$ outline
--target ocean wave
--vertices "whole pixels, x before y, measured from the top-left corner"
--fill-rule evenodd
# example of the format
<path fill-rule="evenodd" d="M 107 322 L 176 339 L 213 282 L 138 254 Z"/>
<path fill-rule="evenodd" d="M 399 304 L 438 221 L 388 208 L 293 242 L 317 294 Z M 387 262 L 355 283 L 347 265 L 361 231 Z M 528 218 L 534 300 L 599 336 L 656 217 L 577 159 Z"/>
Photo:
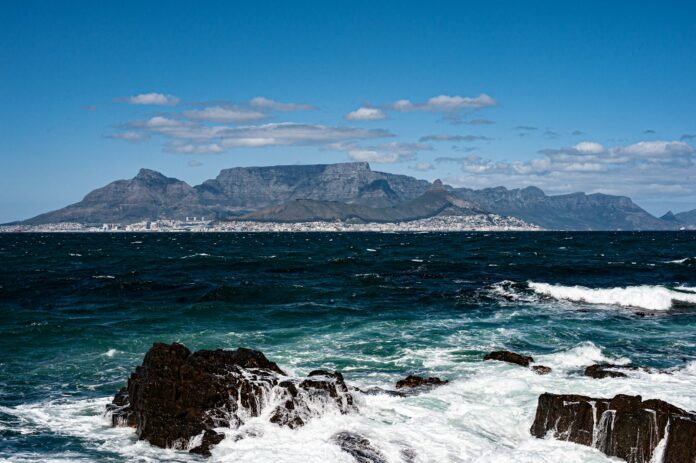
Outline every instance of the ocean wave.
<path fill-rule="evenodd" d="M 696 264 L 696 257 L 689 257 L 685 258 L 667 261 L 664 263 L 674 264 L 691 265 Z"/>
<path fill-rule="evenodd" d="M 655 285 L 648 285 L 608 288 L 591 288 L 580 286 L 569 286 L 555 285 L 546 283 L 528 282 L 529 288 L 538 294 L 562 300 L 592 304 L 611 305 L 644 309 L 652 311 L 665 311 L 671 309 L 674 302 L 689 304 L 696 304 L 696 294 L 691 294 Z"/>

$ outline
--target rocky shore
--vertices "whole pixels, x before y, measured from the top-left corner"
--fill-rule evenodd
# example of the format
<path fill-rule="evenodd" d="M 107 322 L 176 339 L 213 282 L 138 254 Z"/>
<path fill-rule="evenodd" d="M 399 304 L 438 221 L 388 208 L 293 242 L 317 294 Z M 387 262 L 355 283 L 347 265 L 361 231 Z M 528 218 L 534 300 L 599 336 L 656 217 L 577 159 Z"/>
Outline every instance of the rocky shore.
<path fill-rule="evenodd" d="M 346 384 L 340 371 L 314 370 L 304 378 L 292 377 L 258 351 L 241 348 L 234 350 L 203 350 L 192 352 L 183 345 L 156 343 L 146 354 L 142 364 L 130 376 L 127 386 L 118 391 L 106 410 L 114 426 L 131 426 L 139 438 L 159 447 L 183 450 L 209 457 L 212 448 L 226 438 L 221 429 L 236 430 L 251 418 L 257 417 L 286 428 L 295 429 L 322 415 L 359 413 L 355 394 L 380 394 L 403 396 L 421 393 L 449 383 L 441 378 L 410 375 L 397 382 L 392 390 L 373 388 L 363 391 Z M 618 395 L 612 398 L 593 398 L 588 396 L 545 393 L 539 397 L 535 418 L 530 430 L 532 437 L 552 438 L 593 447 L 609 456 L 620 458 L 630 463 L 680 463 L 696 461 L 696 415 L 661 400 L 643 400 L 640 396 Z M 331 441 L 360 463 L 387 463 L 384 453 L 364 436 L 347 430 L 334 434 Z M 533 357 L 506 351 L 495 351 L 485 356 L 484 360 L 502 361 L 530 369 L 539 374 L 548 374 L 552 369 L 535 363 Z M 617 365 L 593 365 L 585 371 L 585 376 L 620 381 L 625 375 Z M 412 449 L 403 448 L 401 462 L 417 461 L 417 456 Z M 242 433 L 232 438 L 242 439 Z"/>

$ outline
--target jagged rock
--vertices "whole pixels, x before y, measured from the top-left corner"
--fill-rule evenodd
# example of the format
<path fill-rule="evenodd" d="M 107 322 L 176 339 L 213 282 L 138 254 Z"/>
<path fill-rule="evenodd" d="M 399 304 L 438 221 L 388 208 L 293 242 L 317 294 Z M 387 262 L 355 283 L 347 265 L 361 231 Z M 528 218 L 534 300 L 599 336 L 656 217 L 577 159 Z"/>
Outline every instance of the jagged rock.
<path fill-rule="evenodd" d="M 545 393 L 539 397 L 535 419 L 530 431 L 536 438 L 542 438 L 551 433 L 554 438 L 596 448 L 609 456 L 619 457 L 631 463 L 650 463 L 654 451 L 661 439 L 667 435 L 664 463 L 672 463 L 694 461 L 693 459 L 679 459 L 696 453 L 696 428 L 693 424 L 696 416 L 661 400 L 642 400 L 640 396 L 618 395 L 611 399 L 600 399 L 577 395 L 560 395 Z"/>
<path fill-rule="evenodd" d="M 335 443 L 340 446 L 342 450 L 348 453 L 354 457 L 357 463 L 387 463 L 386 459 L 380 451 L 374 447 L 368 439 L 356 433 L 344 431 L 336 434 L 331 438 Z"/>
<path fill-rule="evenodd" d="M 408 375 L 405 379 L 399 380 L 396 384 L 396 389 L 408 388 L 427 387 L 437 386 L 446 384 L 450 381 L 446 380 L 443 380 L 437 377 L 429 377 L 427 378 L 419 376 L 413 375 Z"/>
<path fill-rule="evenodd" d="M 590 366 L 585 369 L 584 375 L 590 377 L 597 379 L 626 377 L 626 374 L 615 370 L 622 367 L 617 365 L 609 364 L 595 364 Z"/>
<path fill-rule="evenodd" d="M 668 440 L 663 457 L 662 463 L 667 463 L 696 462 L 696 419 L 692 413 L 689 417 L 676 417 L 669 422 Z"/>
<path fill-rule="evenodd" d="M 125 426 L 136 427 L 136 421 L 135 416 L 130 407 L 127 387 L 122 387 L 116 394 L 112 402 L 106 406 L 107 412 L 111 412 L 112 426 Z"/>
<path fill-rule="evenodd" d="M 249 417 L 257 417 L 268 406 L 276 406 L 271 415 L 271 421 L 292 428 L 302 426 L 306 421 L 319 414 L 319 410 L 334 409 L 343 414 L 355 410 L 352 397 L 340 373 L 315 372 L 304 381 L 287 377 L 283 371 L 260 352 L 242 348 L 233 351 L 217 350 L 202 350 L 193 353 L 181 344 L 155 343 L 145 356 L 143 362 L 129 378 L 127 388 L 121 389 L 107 407 L 107 412 L 111 412 L 113 425 L 135 425 L 138 437 L 160 447 L 184 449 L 203 455 L 209 455 L 211 447 L 223 440 L 224 435 L 213 431 L 218 427 L 239 427 Z"/>
<path fill-rule="evenodd" d="M 490 360 L 494 360 L 512 363 L 522 366 L 527 367 L 534 362 L 533 358 L 531 356 L 527 356 L 521 355 L 517 353 L 508 351 L 495 351 L 488 354 L 484 357 L 484 361 Z"/>
<path fill-rule="evenodd" d="M 378 395 L 382 394 L 395 397 L 404 397 L 408 395 L 405 392 L 385 389 L 378 387 L 370 387 L 372 388 L 365 389 L 353 388 L 357 391 L 367 395 Z"/>
<path fill-rule="evenodd" d="M 356 409 L 353 399 L 345 383 L 342 375 L 338 372 L 331 372 L 324 370 L 316 370 L 309 373 L 308 378 L 296 384 L 291 381 L 284 381 L 280 383 L 281 388 L 276 391 L 283 403 L 276 407 L 270 419 L 271 422 L 294 429 L 305 424 L 305 420 L 318 414 L 315 410 L 320 410 L 322 403 L 334 403 L 335 409 L 343 413 L 347 413 Z"/>
<path fill-rule="evenodd" d="M 536 373 L 540 375 L 545 375 L 551 373 L 552 369 L 549 367 L 541 365 L 534 365 L 533 367 L 532 365 L 532 370 Z"/>

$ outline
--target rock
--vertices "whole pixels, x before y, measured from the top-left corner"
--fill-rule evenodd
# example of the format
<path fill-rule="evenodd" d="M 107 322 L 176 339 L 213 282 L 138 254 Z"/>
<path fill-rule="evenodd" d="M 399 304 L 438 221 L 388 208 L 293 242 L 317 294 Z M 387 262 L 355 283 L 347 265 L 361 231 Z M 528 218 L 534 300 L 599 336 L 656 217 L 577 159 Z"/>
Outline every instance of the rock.
<path fill-rule="evenodd" d="M 677 417 L 670 421 L 668 434 L 668 438 L 663 457 L 662 463 L 696 462 L 696 420 L 693 414 L 689 417 Z"/>
<path fill-rule="evenodd" d="M 534 365 L 533 367 L 532 365 L 532 370 L 536 373 L 540 375 L 544 375 L 549 374 L 552 370 L 551 368 L 546 366 L 540 365 Z"/>
<path fill-rule="evenodd" d="M 395 397 L 405 397 L 408 395 L 402 391 L 397 391 L 385 389 L 378 387 L 372 387 L 367 389 L 363 389 L 355 388 L 355 390 L 364 394 L 369 395 L 378 395 L 382 394 Z"/>
<path fill-rule="evenodd" d="M 127 388 L 121 389 L 107 407 L 107 412 L 111 413 L 113 426 L 128 425 L 136 427 L 138 437 L 162 448 L 188 449 L 193 453 L 209 456 L 211 448 L 225 437 L 213 430 L 218 427 L 238 428 L 249 417 L 260 416 L 265 407 L 275 407 L 269 418 L 272 422 L 292 428 L 301 426 L 325 409 L 345 413 L 355 410 L 352 397 L 340 373 L 316 372 L 305 380 L 290 378 L 273 362 L 269 361 L 261 352 L 243 348 L 232 351 L 220 350 L 203 350 L 192 353 L 184 345 L 155 343 L 145 356 L 143 362 L 129 378 Z M 193 442 L 201 442 L 192 448 Z"/>
<path fill-rule="evenodd" d="M 348 453 L 354 457 L 357 463 L 387 463 L 386 459 L 382 453 L 372 445 L 370 441 L 364 437 L 356 433 L 344 431 L 336 434 L 331 438 L 335 443 L 340 446 L 342 450 Z"/>
<path fill-rule="evenodd" d="M 517 364 L 521 366 L 528 367 L 535 360 L 530 356 L 524 356 L 513 352 L 507 351 L 495 351 L 488 354 L 484 357 L 484 361 L 490 360 L 494 360 Z"/>
<path fill-rule="evenodd" d="M 694 423 L 696 416 L 661 400 L 642 400 L 640 396 L 618 395 L 611 399 L 600 399 L 577 395 L 558 395 L 546 393 L 540 396 L 534 422 L 531 428 L 531 434 L 538 438 L 543 438 L 551 433 L 554 438 L 593 447 L 610 456 L 621 458 L 631 463 L 650 463 L 654 451 L 661 439 L 668 435 L 666 443 L 664 463 L 695 461 L 683 458 L 696 453 L 696 427 Z M 674 457 L 667 458 L 670 453 Z"/>
<path fill-rule="evenodd" d="M 107 412 L 111 412 L 112 426 L 125 426 L 136 427 L 136 423 L 135 416 L 130 407 L 127 387 L 122 387 L 116 394 L 112 402 L 106 406 Z"/>
<path fill-rule="evenodd" d="M 616 369 L 621 367 L 621 366 L 610 364 L 595 364 L 590 366 L 585 369 L 584 375 L 590 377 L 597 379 L 626 377 L 626 374 L 615 370 Z"/>
<path fill-rule="evenodd" d="M 427 378 L 419 376 L 413 375 L 408 375 L 405 379 L 399 380 L 396 384 L 396 389 L 408 388 L 427 387 L 432 387 L 446 384 L 450 381 L 446 380 L 443 380 L 437 377 L 429 377 Z"/>

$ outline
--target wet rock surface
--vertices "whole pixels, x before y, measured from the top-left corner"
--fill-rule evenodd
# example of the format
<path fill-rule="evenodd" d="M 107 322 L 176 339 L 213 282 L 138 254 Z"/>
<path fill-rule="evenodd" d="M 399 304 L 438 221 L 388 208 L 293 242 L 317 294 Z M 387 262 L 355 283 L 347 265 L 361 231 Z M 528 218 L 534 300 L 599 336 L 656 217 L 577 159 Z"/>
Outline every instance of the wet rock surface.
<path fill-rule="evenodd" d="M 495 351 L 486 355 L 483 360 L 485 361 L 490 360 L 494 360 L 506 362 L 516 364 L 522 366 L 527 367 L 535 361 L 531 356 L 527 356 L 519 354 L 514 352 L 508 351 Z"/>
<path fill-rule="evenodd" d="M 617 378 L 626 377 L 626 374 L 617 370 L 622 369 L 627 369 L 626 367 L 622 367 L 618 365 L 608 364 L 593 364 L 595 365 L 588 366 L 585 370 L 584 375 L 590 377 L 597 379 L 610 378 Z"/>
<path fill-rule="evenodd" d="M 534 365 L 533 367 L 532 365 L 532 370 L 536 373 L 540 375 L 545 375 L 551 373 L 552 369 L 549 367 L 542 365 Z"/>
<path fill-rule="evenodd" d="M 332 441 L 338 445 L 341 449 L 354 457 L 357 463 L 388 463 L 383 454 L 376 448 L 371 443 L 368 439 L 356 433 L 345 431 L 336 434 L 332 437 Z"/>
<path fill-rule="evenodd" d="M 325 410 L 347 413 L 356 409 L 353 400 L 340 372 L 314 371 L 304 380 L 287 377 L 277 364 L 268 360 L 261 352 L 242 348 L 233 351 L 221 350 L 201 350 L 193 353 L 180 343 L 169 344 L 156 343 L 146 354 L 143 362 L 129 378 L 127 388 L 121 389 L 107 407 L 114 426 L 127 425 L 135 427 L 139 438 L 159 447 L 183 449 L 202 455 L 210 455 L 210 448 L 223 440 L 224 435 L 213 431 L 219 427 L 239 428 L 248 418 L 260 416 L 266 407 L 274 407 L 269 421 L 295 429 Z"/>
<path fill-rule="evenodd" d="M 601 399 L 578 395 L 560 395 L 545 393 L 539 397 L 535 419 L 530 431 L 536 438 L 543 438 L 550 434 L 555 438 L 593 447 L 610 456 L 621 458 L 631 463 L 649 463 L 658 444 L 666 436 L 663 463 L 691 462 L 696 454 L 696 414 L 690 413 L 666 402 L 654 399 L 643 401 L 640 396 L 618 395 L 611 399 Z"/>
<path fill-rule="evenodd" d="M 433 387 L 443 385 L 448 383 L 448 380 L 443 380 L 438 377 L 423 377 L 415 375 L 410 375 L 403 379 L 398 381 L 395 385 L 396 389 L 410 388 Z"/>

